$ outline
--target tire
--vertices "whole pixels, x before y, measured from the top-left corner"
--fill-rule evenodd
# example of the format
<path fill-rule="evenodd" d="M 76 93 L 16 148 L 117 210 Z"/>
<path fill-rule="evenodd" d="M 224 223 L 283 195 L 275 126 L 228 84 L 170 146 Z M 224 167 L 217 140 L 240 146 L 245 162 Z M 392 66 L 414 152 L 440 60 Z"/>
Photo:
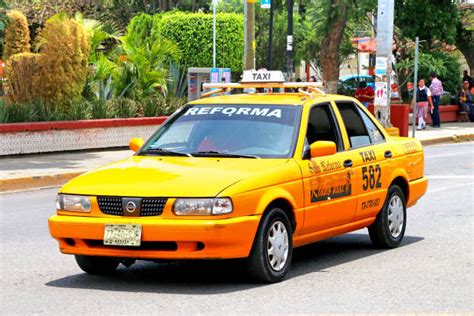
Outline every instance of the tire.
<path fill-rule="evenodd" d="M 282 281 L 285 277 L 291 265 L 293 249 L 292 238 L 293 230 L 287 215 L 281 208 L 272 208 L 270 211 L 266 212 L 262 218 L 258 231 L 255 238 L 251 253 L 248 259 L 248 265 L 249 272 L 253 277 L 259 281 L 267 283 L 274 283 Z M 272 239 L 276 236 L 276 239 Z"/>
<path fill-rule="evenodd" d="M 368 227 L 370 239 L 375 246 L 381 248 L 395 248 L 400 244 L 404 236 L 407 221 L 406 210 L 406 203 L 404 194 L 398 185 L 392 185 L 387 192 L 387 196 L 383 208 L 378 214 L 375 221 Z"/>
<path fill-rule="evenodd" d="M 78 265 L 83 271 L 89 274 L 99 274 L 97 275 L 106 274 L 110 274 L 115 271 L 119 264 L 119 260 L 113 258 L 105 257 L 91 256 L 79 255 L 75 255 L 75 258 Z"/>

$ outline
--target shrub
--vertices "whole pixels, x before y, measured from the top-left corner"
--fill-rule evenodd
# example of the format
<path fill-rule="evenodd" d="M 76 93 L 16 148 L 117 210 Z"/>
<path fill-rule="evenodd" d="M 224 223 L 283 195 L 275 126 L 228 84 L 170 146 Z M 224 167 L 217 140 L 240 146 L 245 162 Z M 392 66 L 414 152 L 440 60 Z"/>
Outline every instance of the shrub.
<path fill-rule="evenodd" d="M 180 64 L 190 67 L 208 67 L 212 66 L 212 31 L 213 19 L 212 14 L 196 13 L 187 13 L 176 11 L 156 15 L 153 19 L 153 28 L 151 32 L 151 36 L 152 42 L 165 38 L 175 43 L 178 47 L 180 51 Z M 229 13 L 219 13 L 216 17 L 216 27 L 217 31 L 216 46 L 216 55 L 217 67 L 228 67 L 235 71 L 241 71 L 243 64 L 244 42 L 244 34 L 243 30 L 244 26 L 243 16 L 239 14 Z M 143 29 L 150 24 L 149 19 L 140 15 L 131 20 L 131 24 L 136 29 Z M 144 25 L 140 27 L 136 26 L 140 20 Z M 143 36 L 148 36 L 146 32 L 142 32 Z"/>
<path fill-rule="evenodd" d="M 2 103 L 0 111 L 0 119 L 1 123 L 10 123 L 25 122 L 36 121 L 37 116 L 34 107 L 30 104 L 20 104 L 22 105 L 14 104 L 8 104 Z"/>
<path fill-rule="evenodd" d="M 137 115 L 139 108 L 139 104 L 135 101 L 131 99 L 119 97 L 117 97 L 108 101 L 111 111 L 113 112 L 115 117 L 122 118 L 128 118 L 137 116 Z"/>
<path fill-rule="evenodd" d="M 8 12 L 7 15 L 9 19 L 9 22 L 4 32 L 3 59 L 6 60 L 11 56 L 15 54 L 21 53 L 25 53 L 30 52 L 30 33 L 28 27 L 28 22 L 24 14 L 19 11 L 14 10 Z"/>
<path fill-rule="evenodd" d="M 45 28 L 40 32 L 39 45 L 41 57 L 39 61 L 39 71 L 38 94 L 41 100 L 49 105 L 56 104 L 62 105 L 68 102 L 68 100 L 74 100 L 80 97 L 86 83 L 86 79 L 88 71 L 88 65 L 90 49 L 90 40 L 89 35 L 83 26 L 77 21 L 63 14 L 59 14 L 46 21 Z"/>
<path fill-rule="evenodd" d="M 114 113 L 110 107 L 110 103 L 105 100 L 101 99 L 97 99 L 90 102 L 91 116 L 94 119 L 99 119 L 110 118 L 114 117 Z"/>
<path fill-rule="evenodd" d="M 186 104 L 187 100 L 186 98 L 169 97 L 167 98 L 163 98 L 159 101 L 161 101 L 158 105 L 158 107 L 155 115 L 158 116 L 168 116 L 172 114 L 177 110 Z"/>
<path fill-rule="evenodd" d="M 90 103 L 86 101 L 88 100 L 82 99 L 81 100 L 77 100 L 71 101 L 69 105 L 67 107 L 68 110 L 65 112 L 65 116 L 66 120 L 82 120 L 89 119 L 91 118 L 91 114 Z"/>
<path fill-rule="evenodd" d="M 127 27 L 127 35 L 130 39 L 130 42 L 137 46 L 143 46 L 146 42 L 150 42 L 151 38 L 151 33 L 153 26 L 154 20 L 152 16 L 144 13 L 141 13 L 132 19 Z"/>
<path fill-rule="evenodd" d="M 153 98 L 149 97 L 142 100 L 141 104 L 142 106 L 143 115 L 146 117 L 152 117 L 156 115 L 160 102 L 157 98 Z"/>
<path fill-rule="evenodd" d="M 40 78 L 37 78 L 39 54 L 27 53 L 20 53 L 11 56 L 7 61 L 6 66 L 6 71 L 8 78 L 8 85 L 6 91 L 7 100 L 12 103 L 23 104 L 33 102 L 36 97 L 35 91 L 37 90 L 36 81 Z"/>

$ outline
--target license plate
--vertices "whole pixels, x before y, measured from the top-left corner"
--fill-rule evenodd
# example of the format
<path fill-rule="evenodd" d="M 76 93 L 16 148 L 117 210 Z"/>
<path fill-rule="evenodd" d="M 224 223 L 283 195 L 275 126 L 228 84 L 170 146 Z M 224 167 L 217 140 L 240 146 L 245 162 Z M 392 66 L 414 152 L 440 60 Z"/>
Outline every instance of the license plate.
<path fill-rule="evenodd" d="M 133 224 L 105 224 L 104 233 L 104 245 L 125 246 L 140 246 L 141 240 L 142 226 Z"/>

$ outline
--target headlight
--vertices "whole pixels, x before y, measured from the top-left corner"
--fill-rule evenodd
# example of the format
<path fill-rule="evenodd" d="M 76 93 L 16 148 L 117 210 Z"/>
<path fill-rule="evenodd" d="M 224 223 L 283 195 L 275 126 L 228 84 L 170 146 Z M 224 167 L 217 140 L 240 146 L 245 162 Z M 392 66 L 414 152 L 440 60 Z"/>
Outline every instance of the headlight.
<path fill-rule="evenodd" d="M 174 203 L 174 211 L 176 215 L 219 215 L 231 213 L 233 210 L 232 202 L 230 198 L 195 198 L 197 199 L 189 198 L 179 198 Z"/>
<path fill-rule="evenodd" d="M 86 196 L 74 195 L 58 194 L 56 201 L 56 208 L 59 210 L 77 212 L 91 212 L 91 204 L 90 197 Z"/>

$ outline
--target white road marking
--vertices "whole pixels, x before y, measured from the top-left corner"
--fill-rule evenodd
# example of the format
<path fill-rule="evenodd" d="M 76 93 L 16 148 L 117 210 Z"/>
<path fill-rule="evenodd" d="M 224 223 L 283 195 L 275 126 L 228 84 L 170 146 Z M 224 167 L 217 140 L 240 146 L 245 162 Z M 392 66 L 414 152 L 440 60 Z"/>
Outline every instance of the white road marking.
<path fill-rule="evenodd" d="M 429 190 L 425 193 L 428 193 L 426 194 L 439 192 L 443 191 L 458 188 L 465 188 L 470 185 L 473 185 L 474 183 L 474 182 L 470 182 L 472 183 L 464 183 L 451 186 L 449 186 L 441 188 L 430 190 Z"/>
<path fill-rule="evenodd" d="M 474 175 L 427 175 L 425 176 L 429 179 L 474 179 Z"/>
<path fill-rule="evenodd" d="M 466 153 L 465 152 L 465 151 L 461 152 L 453 152 L 441 154 L 433 155 L 426 155 L 426 159 L 440 158 L 445 157 L 455 156 Z"/>

